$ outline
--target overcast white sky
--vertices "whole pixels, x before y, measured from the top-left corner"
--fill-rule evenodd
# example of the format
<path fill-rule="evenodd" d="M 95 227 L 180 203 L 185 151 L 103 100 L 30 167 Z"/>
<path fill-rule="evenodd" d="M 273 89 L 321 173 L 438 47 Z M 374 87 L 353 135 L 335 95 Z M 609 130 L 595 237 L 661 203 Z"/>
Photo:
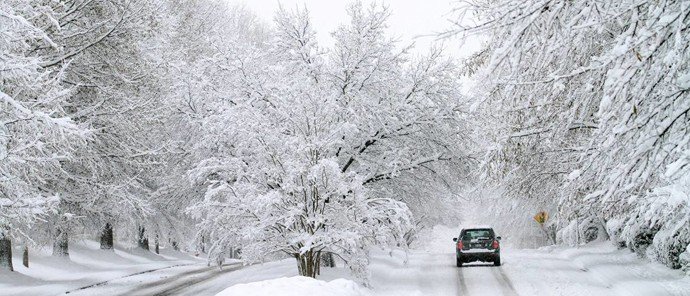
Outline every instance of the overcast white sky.
<path fill-rule="evenodd" d="M 389 35 L 399 38 L 405 45 L 414 42 L 416 46 L 415 51 L 419 53 L 426 52 L 434 42 L 439 42 L 435 36 L 419 37 L 426 35 L 432 35 L 450 28 L 451 9 L 456 5 L 457 0 L 380 0 L 376 3 L 382 3 L 390 7 L 392 15 L 389 20 Z M 320 46 L 329 46 L 334 44 L 330 34 L 341 24 L 349 21 L 345 7 L 352 1 L 346 0 L 227 0 L 233 3 L 243 3 L 248 8 L 252 10 L 261 18 L 268 23 L 272 23 L 274 13 L 280 4 L 289 9 L 306 6 L 309 11 L 313 23 L 317 31 Z M 478 49 L 479 43 L 471 40 L 461 44 L 458 40 L 442 40 L 446 53 L 459 57 L 463 57 Z M 364 0 L 365 6 L 375 0 Z"/>

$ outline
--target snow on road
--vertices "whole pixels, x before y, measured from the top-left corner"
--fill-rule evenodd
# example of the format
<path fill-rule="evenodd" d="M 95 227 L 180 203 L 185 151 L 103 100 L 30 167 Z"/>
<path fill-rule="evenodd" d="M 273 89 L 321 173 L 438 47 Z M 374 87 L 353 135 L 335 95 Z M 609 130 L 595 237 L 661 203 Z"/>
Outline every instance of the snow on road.
<path fill-rule="evenodd" d="M 504 295 L 548 295 L 589 296 L 606 295 L 637 296 L 690 295 L 690 279 L 678 271 L 670 270 L 660 265 L 645 262 L 624 250 L 617 250 L 607 244 L 602 243 L 574 249 L 566 248 L 550 248 L 538 250 L 504 250 L 502 267 L 496 267 L 487 264 L 475 263 L 459 268 L 455 267 L 453 252 L 432 252 L 424 250 L 410 251 L 407 255 L 402 251 L 376 251 L 372 253 L 371 278 L 371 295 L 378 296 Z M 216 267 L 183 266 L 113 281 L 105 285 L 79 291 L 68 295 L 213 295 L 233 285 L 296 276 L 294 260 L 286 260 L 245 267 L 235 265 L 220 271 Z M 325 269 L 322 280 L 329 281 L 348 276 L 343 268 Z"/>
<path fill-rule="evenodd" d="M 402 263 L 405 259 L 402 252 L 386 259 L 379 254 L 374 257 L 373 271 L 374 289 L 377 295 L 562 295 L 574 296 L 585 295 L 657 296 L 666 295 L 690 295 L 690 279 L 680 271 L 671 270 L 660 264 L 647 262 L 627 250 L 618 250 L 609 242 L 594 243 L 577 248 L 559 247 L 520 250 L 511 248 L 509 241 L 505 242 L 502 251 L 502 266 L 496 267 L 489 264 L 473 263 L 460 268 L 455 267 L 452 237 L 456 236 L 459 228 L 436 226 L 428 237 L 421 240 L 420 250 L 409 252 L 409 263 L 406 268 Z M 392 277 L 384 268 L 379 268 L 380 261 L 407 271 Z M 404 288 L 396 289 L 396 282 L 403 283 Z M 452 275 L 456 276 L 455 281 L 451 280 Z M 387 276 L 377 276 L 378 272 Z M 389 288 L 395 292 L 389 293 Z"/>
<path fill-rule="evenodd" d="M 505 274 L 503 269 L 492 265 L 478 264 L 474 264 L 458 269 L 458 281 L 460 288 L 460 292 L 456 295 L 505 295 L 507 296 L 518 295 L 514 288 L 510 279 Z"/>
<path fill-rule="evenodd" d="M 215 266 L 210 267 L 200 264 L 170 268 L 116 279 L 93 287 L 72 291 L 68 295 L 84 296 L 89 295 L 214 295 L 231 285 L 270 279 L 276 277 L 293 275 L 294 266 L 291 259 L 289 263 L 284 260 L 253 266 L 244 266 L 238 262 L 227 263 L 222 270 Z"/>
<path fill-rule="evenodd" d="M 626 250 L 618 250 L 608 242 L 595 243 L 577 248 L 559 247 L 520 250 L 511 248 L 508 241 L 504 246 L 502 252 L 502 266 L 496 267 L 489 264 L 473 263 L 460 268 L 455 267 L 454 254 L 454 245 L 451 240 L 458 232 L 457 228 L 436 226 L 428 238 L 423 238 L 417 250 L 410 251 L 407 257 L 403 251 L 373 253 L 372 272 L 372 286 L 375 295 L 511 295 L 616 296 L 635 296 L 690 295 L 690 278 L 678 270 L 671 270 L 660 264 L 647 262 Z"/>
<path fill-rule="evenodd" d="M 520 250 L 510 248 L 509 241 L 504 245 L 502 253 L 503 266 L 495 267 L 489 264 L 473 263 L 460 268 L 455 267 L 453 238 L 456 228 L 437 227 L 431 236 L 420 239 L 420 245 L 407 252 L 400 250 L 373 250 L 371 254 L 369 293 L 374 296 L 496 295 L 613 296 L 656 296 L 669 295 L 673 296 L 690 295 L 690 278 L 680 271 L 668 269 L 662 265 L 645 261 L 626 250 L 618 250 L 608 242 L 595 243 L 577 248 L 559 247 Z M 284 285 L 292 280 L 298 281 L 294 259 L 287 259 L 243 267 L 240 262 L 232 261 L 222 270 L 198 262 L 188 261 L 188 265 L 161 268 L 153 271 L 123 276 L 115 276 L 104 282 L 92 281 L 88 288 L 75 290 L 74 277 L 81 274 L 68 272 L 51 274 L 51 281 L 60 281 L 60 285 L 49 289 L 45 286 L 29 287 L 17 287 L 12 291 L 4 276 L 0 276 L 0 292 L 14 291 L 16 295 L 57 295 L 67 290 L 56 288 L 71 286 L 70 295 L 213 295 L 237 284 L 256 283 L 261 286 L 276 284 Z M 352 279 L 346 268 L 325 268 L 320 279 L 327 282 L 343 278 Z M 314 283 L 303 287 L 311 289 L 320 285 L 331 288 L 348 285 L 341 284 Z M 142 258 L 119 251 L 118 258 L 132 256 L 131 260 Z M 104 263 L 95 263 L 93 255 L 85 257 L 95 267 Z M 77 262 L 82 255 L 75 254 Z M 27 276 L 17 273 L 11 276 Z"/>
<path fill-rule="evenodd" d="M 243 267 L 240 263 L 226 264 L 222 270 L 217 267 L 204 267 L 199 265 L 183 266 L 163 269 L 147 273 L 138 274 L 120 278 L 87 288 L 70 291 L 65 294 L 75 295 L 166 295 L 187 293 L 186 290 L 197 285 L 202 285 L 207 282 L 226 273 L 235 271 Z"/>
<path fill-rule="evenodd" d="M 419 251 L 413 251 L 407 256 L 401 251 L 389 252 L 379 251 L 372 254 L 371 275 L 371 285 L 376 295 L 386 296 L 409 295 L 456 295 L 459 288 L 457 274 L 452 255 L 439 253 L 430 253 Z M 410 260 L 405 265 L 404 261 L 406 257 Z"/>

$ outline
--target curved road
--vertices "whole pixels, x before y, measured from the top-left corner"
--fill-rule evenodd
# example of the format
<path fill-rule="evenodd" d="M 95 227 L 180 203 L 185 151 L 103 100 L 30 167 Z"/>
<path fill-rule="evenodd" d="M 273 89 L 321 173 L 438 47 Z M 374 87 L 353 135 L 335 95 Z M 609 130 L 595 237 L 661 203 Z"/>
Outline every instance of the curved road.
<path fill-rule="evenodd" d="M 85 287 L 65 293 L 71 295 L 155 295 L 189 295 L 194 293 L 188 290 L 203 286 L 204 282 L 210 281 L 228 273 L 244 268 L 246 266 L 236 263 L 224 265 L 222 270 L 215 266 L 209 267 L 197 264 L 176 266 L 138 273 L 112 280 Z M 205 291 L 212 295 L 220 291 Z"/>
<path fill-rule="evenodd" d="M 136 286 L 132 289 L 124 293 L 118 294 L 122 296 L 135 295 L 183 295 L 185 290 L 190 287 L 213 279 L 226 273 L 238 270 L 244 267 L 236 264 L 234 265 L 226 265 L 221 271 L 217 266 L 203 268 L 186 272 L 173 276 L 150 282 L 144 285 Z"/>

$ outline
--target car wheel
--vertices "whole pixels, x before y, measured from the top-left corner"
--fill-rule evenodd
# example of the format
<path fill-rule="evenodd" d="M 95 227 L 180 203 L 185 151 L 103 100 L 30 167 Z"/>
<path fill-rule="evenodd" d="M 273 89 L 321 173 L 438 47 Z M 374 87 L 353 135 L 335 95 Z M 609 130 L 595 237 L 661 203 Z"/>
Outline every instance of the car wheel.
<path fill-rule="evenodd" d="M 462 267 L 463 263 L 463 262 L 460 258 L 456 258 L 456 266 L 458 267 Z"/>
<path fill-rule="evenodd" d="M 501 266 L 501 261 L 500 257 L 497 257 L 494 261 L 494 266 Z"/>

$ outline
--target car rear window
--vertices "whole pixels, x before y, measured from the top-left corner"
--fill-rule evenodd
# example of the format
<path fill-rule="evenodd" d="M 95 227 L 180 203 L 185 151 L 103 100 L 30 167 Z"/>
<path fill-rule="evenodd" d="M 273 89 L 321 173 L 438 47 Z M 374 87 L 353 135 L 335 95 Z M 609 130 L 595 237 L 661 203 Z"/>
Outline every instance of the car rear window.
<path fill-rule="evenodd" d="M 467 229 L 469 230 L 464 230 L 461 235 L 462 239 L 463 240 L 484 239 L 493 239 L 494 234 L 492 229 Z"/>

